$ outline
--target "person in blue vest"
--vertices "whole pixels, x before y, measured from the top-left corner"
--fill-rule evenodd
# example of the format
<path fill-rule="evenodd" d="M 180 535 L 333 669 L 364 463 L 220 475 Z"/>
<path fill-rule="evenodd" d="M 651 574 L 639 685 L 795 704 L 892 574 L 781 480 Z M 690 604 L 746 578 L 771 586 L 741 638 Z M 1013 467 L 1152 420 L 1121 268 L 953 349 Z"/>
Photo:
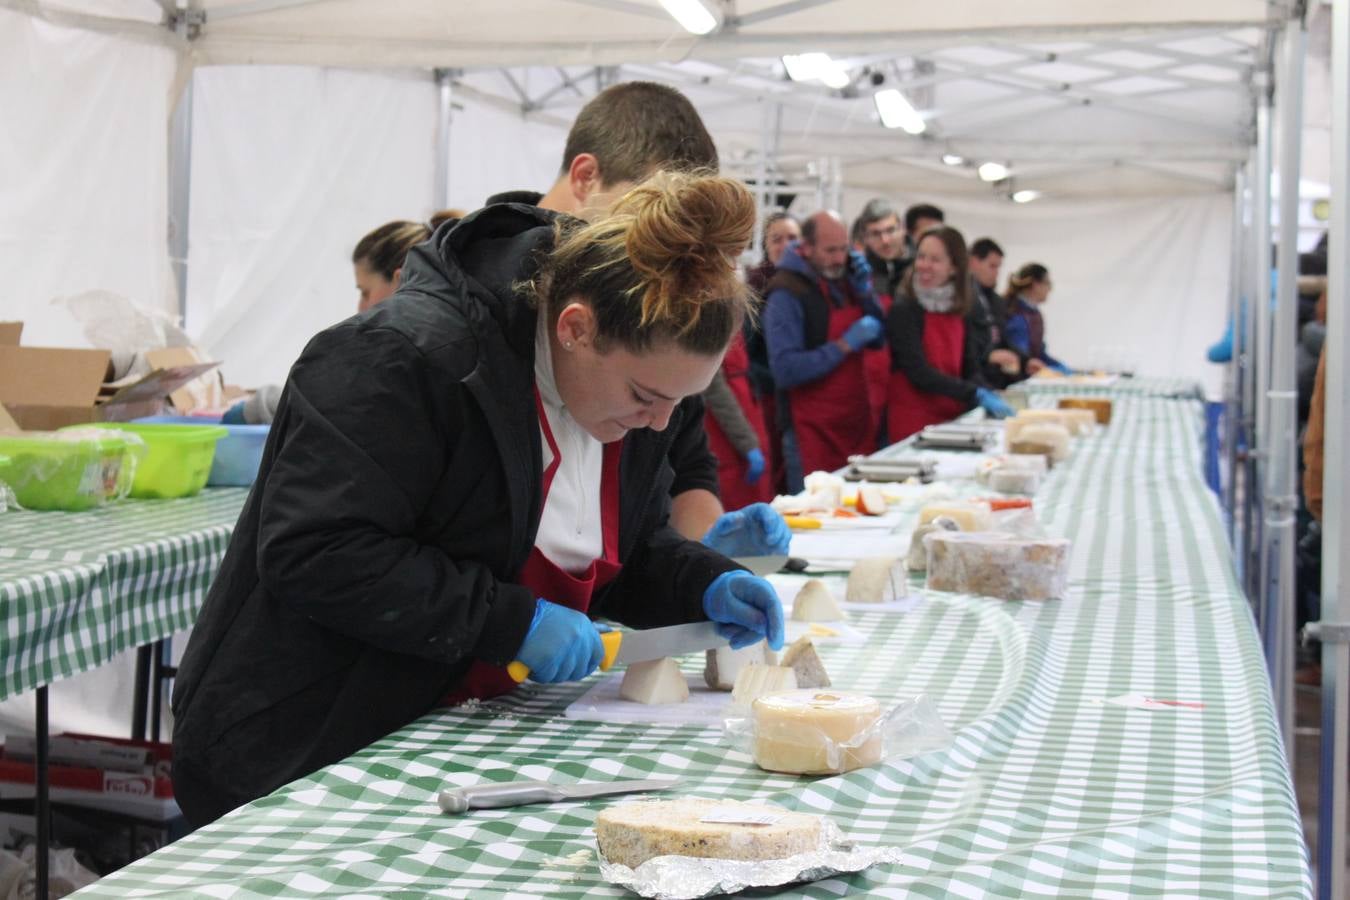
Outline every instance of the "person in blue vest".
<path fill-rule="evenodd" d="M 1046 367 L 1062 374 L 1071 374 L 1072 370 L 1065 364 L 1049 354 L 1045 338 L 1045 326 L 1040 308 L 1048 299 L 1053 286 L 1047 267 L 1038 263 L 1027 263 L 1011 276 L 1005 296 L 1008 312 L 1005 334 L 1006 344 L 1026 358 L 1025 373 L 1032 376 Z"/>

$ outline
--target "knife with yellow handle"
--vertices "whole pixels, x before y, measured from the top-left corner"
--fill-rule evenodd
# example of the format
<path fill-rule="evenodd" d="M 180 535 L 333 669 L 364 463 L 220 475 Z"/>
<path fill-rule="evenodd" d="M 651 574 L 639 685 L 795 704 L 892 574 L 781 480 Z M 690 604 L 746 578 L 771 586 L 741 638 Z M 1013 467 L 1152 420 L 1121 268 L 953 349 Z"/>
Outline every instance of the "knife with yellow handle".
<path fill-rule="evenodd" d="M 729 641 L 717 634 L 716 625 L 711 620 L 680 625 L 631 631 L 612 631 L 599 634 L 605 650 L 600 669 L 607 672 L 615 663 L 630 663 L 678 656 L 728 645 Z M 506 666 L 510 677 L 519 684 L 528 678 L 530 669 L 517 659 Z"/>

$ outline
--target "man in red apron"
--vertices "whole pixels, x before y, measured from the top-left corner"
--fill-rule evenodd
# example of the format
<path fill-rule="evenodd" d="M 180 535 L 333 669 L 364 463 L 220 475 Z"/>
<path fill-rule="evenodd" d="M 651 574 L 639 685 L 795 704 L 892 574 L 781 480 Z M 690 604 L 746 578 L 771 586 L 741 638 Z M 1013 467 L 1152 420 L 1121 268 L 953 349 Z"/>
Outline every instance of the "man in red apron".
<path fill-rule="evenodd" d="M 848 231 L 835 212 L 822 211 L 808 218 L 802 226 L 803 239 L 786 250 L 770 283 L 763 318 L 771 368 L 779 390 L 786 393 L 789 422 L 783 433 L 789 491 L 801 491 L 805 474 L 819 470 L 832 471 L 845 465 L 849 455 L 872 452 L 876 443 L 862 349 L 881 345 L 882 317 L 871 288 L 871 269 L 860 253 L 850 252 Z"/>
<path fill-rule="evenodd" d="M 867 261 L 873 272 L 873 288 L 883 320 L 897 294 L 898 285 L 904 270 L 902 260 L 905 250 L 905 235 L 898 215 L 889 201 L 883 198 L 874 198 L 867 203 L 855 223 L 855 230 L 861 237 Z M 888 443 L 886 421 L 887 398 L 891 367 L 890 347 L 883 346 L 879 349 L 865 349 L 863 353 L 869 399 L 878 447 Z"/>

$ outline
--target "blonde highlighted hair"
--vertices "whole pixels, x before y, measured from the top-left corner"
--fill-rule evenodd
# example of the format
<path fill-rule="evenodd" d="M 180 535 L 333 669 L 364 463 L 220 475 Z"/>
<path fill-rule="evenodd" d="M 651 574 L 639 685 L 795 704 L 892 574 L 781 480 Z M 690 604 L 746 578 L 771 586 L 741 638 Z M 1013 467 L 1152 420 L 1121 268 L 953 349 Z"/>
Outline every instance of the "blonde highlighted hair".
<path fill-rule="evenodd" d="M 747 315 L 753 314 L 753 296 L 740 278 L 737 260 L 752 239 L 756 210 L 752 195 L 741 182 L 704 172 L 658 174 L 625 194 L 605 217 L 588 224 L 567 218 L 556 225 L 554 249 L 544 259 L 532 289 L 545 314 L 555 319 L 565 305 L 578 299 L 590 305 L 597 321 L 596 348 L 602 352 L 613 342 L 633 352 L 642 352 L 660 344 L 672 344 L 686 351 L 710 356 L 723 352 Z"/>

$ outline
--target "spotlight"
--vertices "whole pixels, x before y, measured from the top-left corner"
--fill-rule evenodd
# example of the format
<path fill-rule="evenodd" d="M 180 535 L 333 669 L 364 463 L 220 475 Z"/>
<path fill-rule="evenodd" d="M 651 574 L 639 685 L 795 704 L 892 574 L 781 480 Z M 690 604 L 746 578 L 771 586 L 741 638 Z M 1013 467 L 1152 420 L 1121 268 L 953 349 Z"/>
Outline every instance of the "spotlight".
<path fill-rule="evenodd" d="M 1000 163 L 994 162 L 986 162 L 978 167 L 977 172 L 980 179 L 989 182 L 996 182 L 1007 178 L 1010 173 L 1010 169 L 1006 166 Z"/>
<path fill-rule="evenodd" d="M 926 131 L 926 124 L 920 115 L 898 89 L 890 88 L 875 92 L 874 102 L 883 125 L 888 128 L 900 128 L 912 135 L 917 135 Z"/>

